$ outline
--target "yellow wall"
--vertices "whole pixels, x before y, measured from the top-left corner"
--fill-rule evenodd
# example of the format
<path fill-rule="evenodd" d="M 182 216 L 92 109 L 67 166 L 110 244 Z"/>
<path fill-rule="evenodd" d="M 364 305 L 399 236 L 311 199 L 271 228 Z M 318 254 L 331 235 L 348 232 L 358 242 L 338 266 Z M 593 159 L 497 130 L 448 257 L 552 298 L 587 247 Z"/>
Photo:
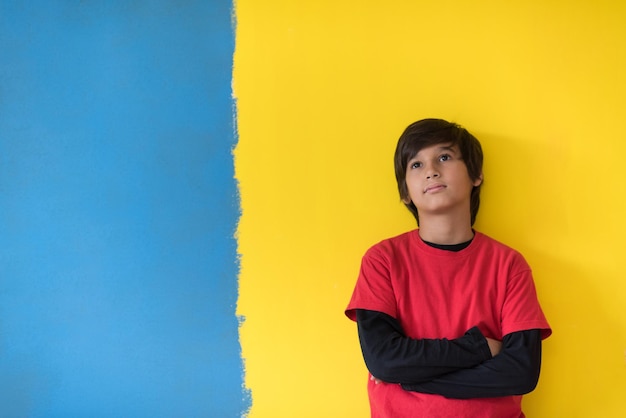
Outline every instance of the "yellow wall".
<path fill-rule="evenodd" d="M 238 233 L 241 265 L 238 313 L 246 318 L 240 330 L 247 384 L 254 398 L 249 418 L 308 417 L 368 417 L 365 374 L 354 325 L 342 315 L 351 294 L 363 251 L 376 241 L 414 227 L 414 221 L 396 196 L 392 159 L 395 142 L 406 125 L 423 117 L 442 117 L 463 124 L 481 140 L 486 156 L 483 204 L 475 227 L 521 250 L 533 267 L 541 301 L 555 333 L 544 345 L 544 364 L 538 390 L 525 398 L 524 409 L 529 417 L 626 417 L 626 137 L 626 1 L 436 1 L 238 0 L 234 85 L 238 106 L 239 144 L 234 154 L 243 210 Z"/>

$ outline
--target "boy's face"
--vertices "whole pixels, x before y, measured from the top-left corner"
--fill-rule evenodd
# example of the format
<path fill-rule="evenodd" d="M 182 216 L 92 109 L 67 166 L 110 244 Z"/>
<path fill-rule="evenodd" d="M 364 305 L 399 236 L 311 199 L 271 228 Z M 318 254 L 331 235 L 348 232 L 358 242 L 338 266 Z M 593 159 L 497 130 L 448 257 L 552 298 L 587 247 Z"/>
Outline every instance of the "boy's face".
<path fill-rule="evenodd" d="M 417 208 L 421 221 L 424 215 L 454 213 L 460 210 L 466 210 L 469 215 L 471 191 L 473 187 L 478 185 L 482 182 L 482 178 L 472 181 L 469 175 L 458 146 L 444 143 L 424 148 L 418 152 L 416 156 L 409 160 L 406 172 L 406 181 L 409 197 L 403 201 L 408 204 L 412 201 Z"/>

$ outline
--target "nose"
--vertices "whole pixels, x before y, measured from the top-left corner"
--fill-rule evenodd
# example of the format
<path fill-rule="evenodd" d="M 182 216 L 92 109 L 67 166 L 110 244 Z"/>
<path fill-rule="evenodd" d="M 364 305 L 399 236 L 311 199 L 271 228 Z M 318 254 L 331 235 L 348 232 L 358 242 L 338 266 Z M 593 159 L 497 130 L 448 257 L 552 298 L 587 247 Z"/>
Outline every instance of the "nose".
<path fill-rule="evenodd" d="M 435 162 L 428 161 L 424 162 L 424 169 L 423 173 L 425 174 L 427 180 L 431 180 L 440 176 L 440 174 L 438 168 L 439 168 L 436 162 Z"/>

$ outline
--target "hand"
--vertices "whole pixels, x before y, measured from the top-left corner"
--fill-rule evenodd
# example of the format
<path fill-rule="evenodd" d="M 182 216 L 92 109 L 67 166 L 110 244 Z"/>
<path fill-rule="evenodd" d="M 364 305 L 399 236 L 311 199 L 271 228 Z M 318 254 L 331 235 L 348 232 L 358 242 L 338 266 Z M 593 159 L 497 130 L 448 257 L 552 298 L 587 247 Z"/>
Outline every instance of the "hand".
<path fill-rule="evenodd" d="M 381 380 L 377 378 L 372 375 L 370 376 L 370 380 L 374 381 L 375 384 L 379 384 L 383 382 Z"/>
<path fill-rule="evenodd" d="M 491 351 L 492 357 L 494 357 L 498 354 L 500 353 L 502 345 L 501 341 L 486 337 L 490 351 Z"/>

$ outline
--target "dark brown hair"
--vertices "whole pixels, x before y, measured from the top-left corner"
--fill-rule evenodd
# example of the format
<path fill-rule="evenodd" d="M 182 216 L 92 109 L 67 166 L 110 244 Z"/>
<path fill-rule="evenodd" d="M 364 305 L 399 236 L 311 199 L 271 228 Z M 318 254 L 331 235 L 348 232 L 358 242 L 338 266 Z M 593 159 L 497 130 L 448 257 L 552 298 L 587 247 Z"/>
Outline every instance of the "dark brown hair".
<path fill-rule="evenodd" d="M 422 149 L 433 145 L 442 144 L 456 145 L 459 149 L 463 160 L 467 168 L 470 179 L 474 181 L 482 177 L 483 154 L 480 142 L 462 126 L 440 119 L 430 119 L 418 120 L 408 126 L 400 137 L 396 149 L 394 159 L 395 173 L 401 200 L 410 202 L 405 204 L 414 216 L 419 226 L 419 216 L 417 208 L 410 199 L 406 182 L 406 174 L 408 163 Z M 471 225 L 474 224 L 478 212 L 480 201 L 480 192 L 481 182 L 478 186 L 474 186 L 471 192 L 470 205 Z"/>

